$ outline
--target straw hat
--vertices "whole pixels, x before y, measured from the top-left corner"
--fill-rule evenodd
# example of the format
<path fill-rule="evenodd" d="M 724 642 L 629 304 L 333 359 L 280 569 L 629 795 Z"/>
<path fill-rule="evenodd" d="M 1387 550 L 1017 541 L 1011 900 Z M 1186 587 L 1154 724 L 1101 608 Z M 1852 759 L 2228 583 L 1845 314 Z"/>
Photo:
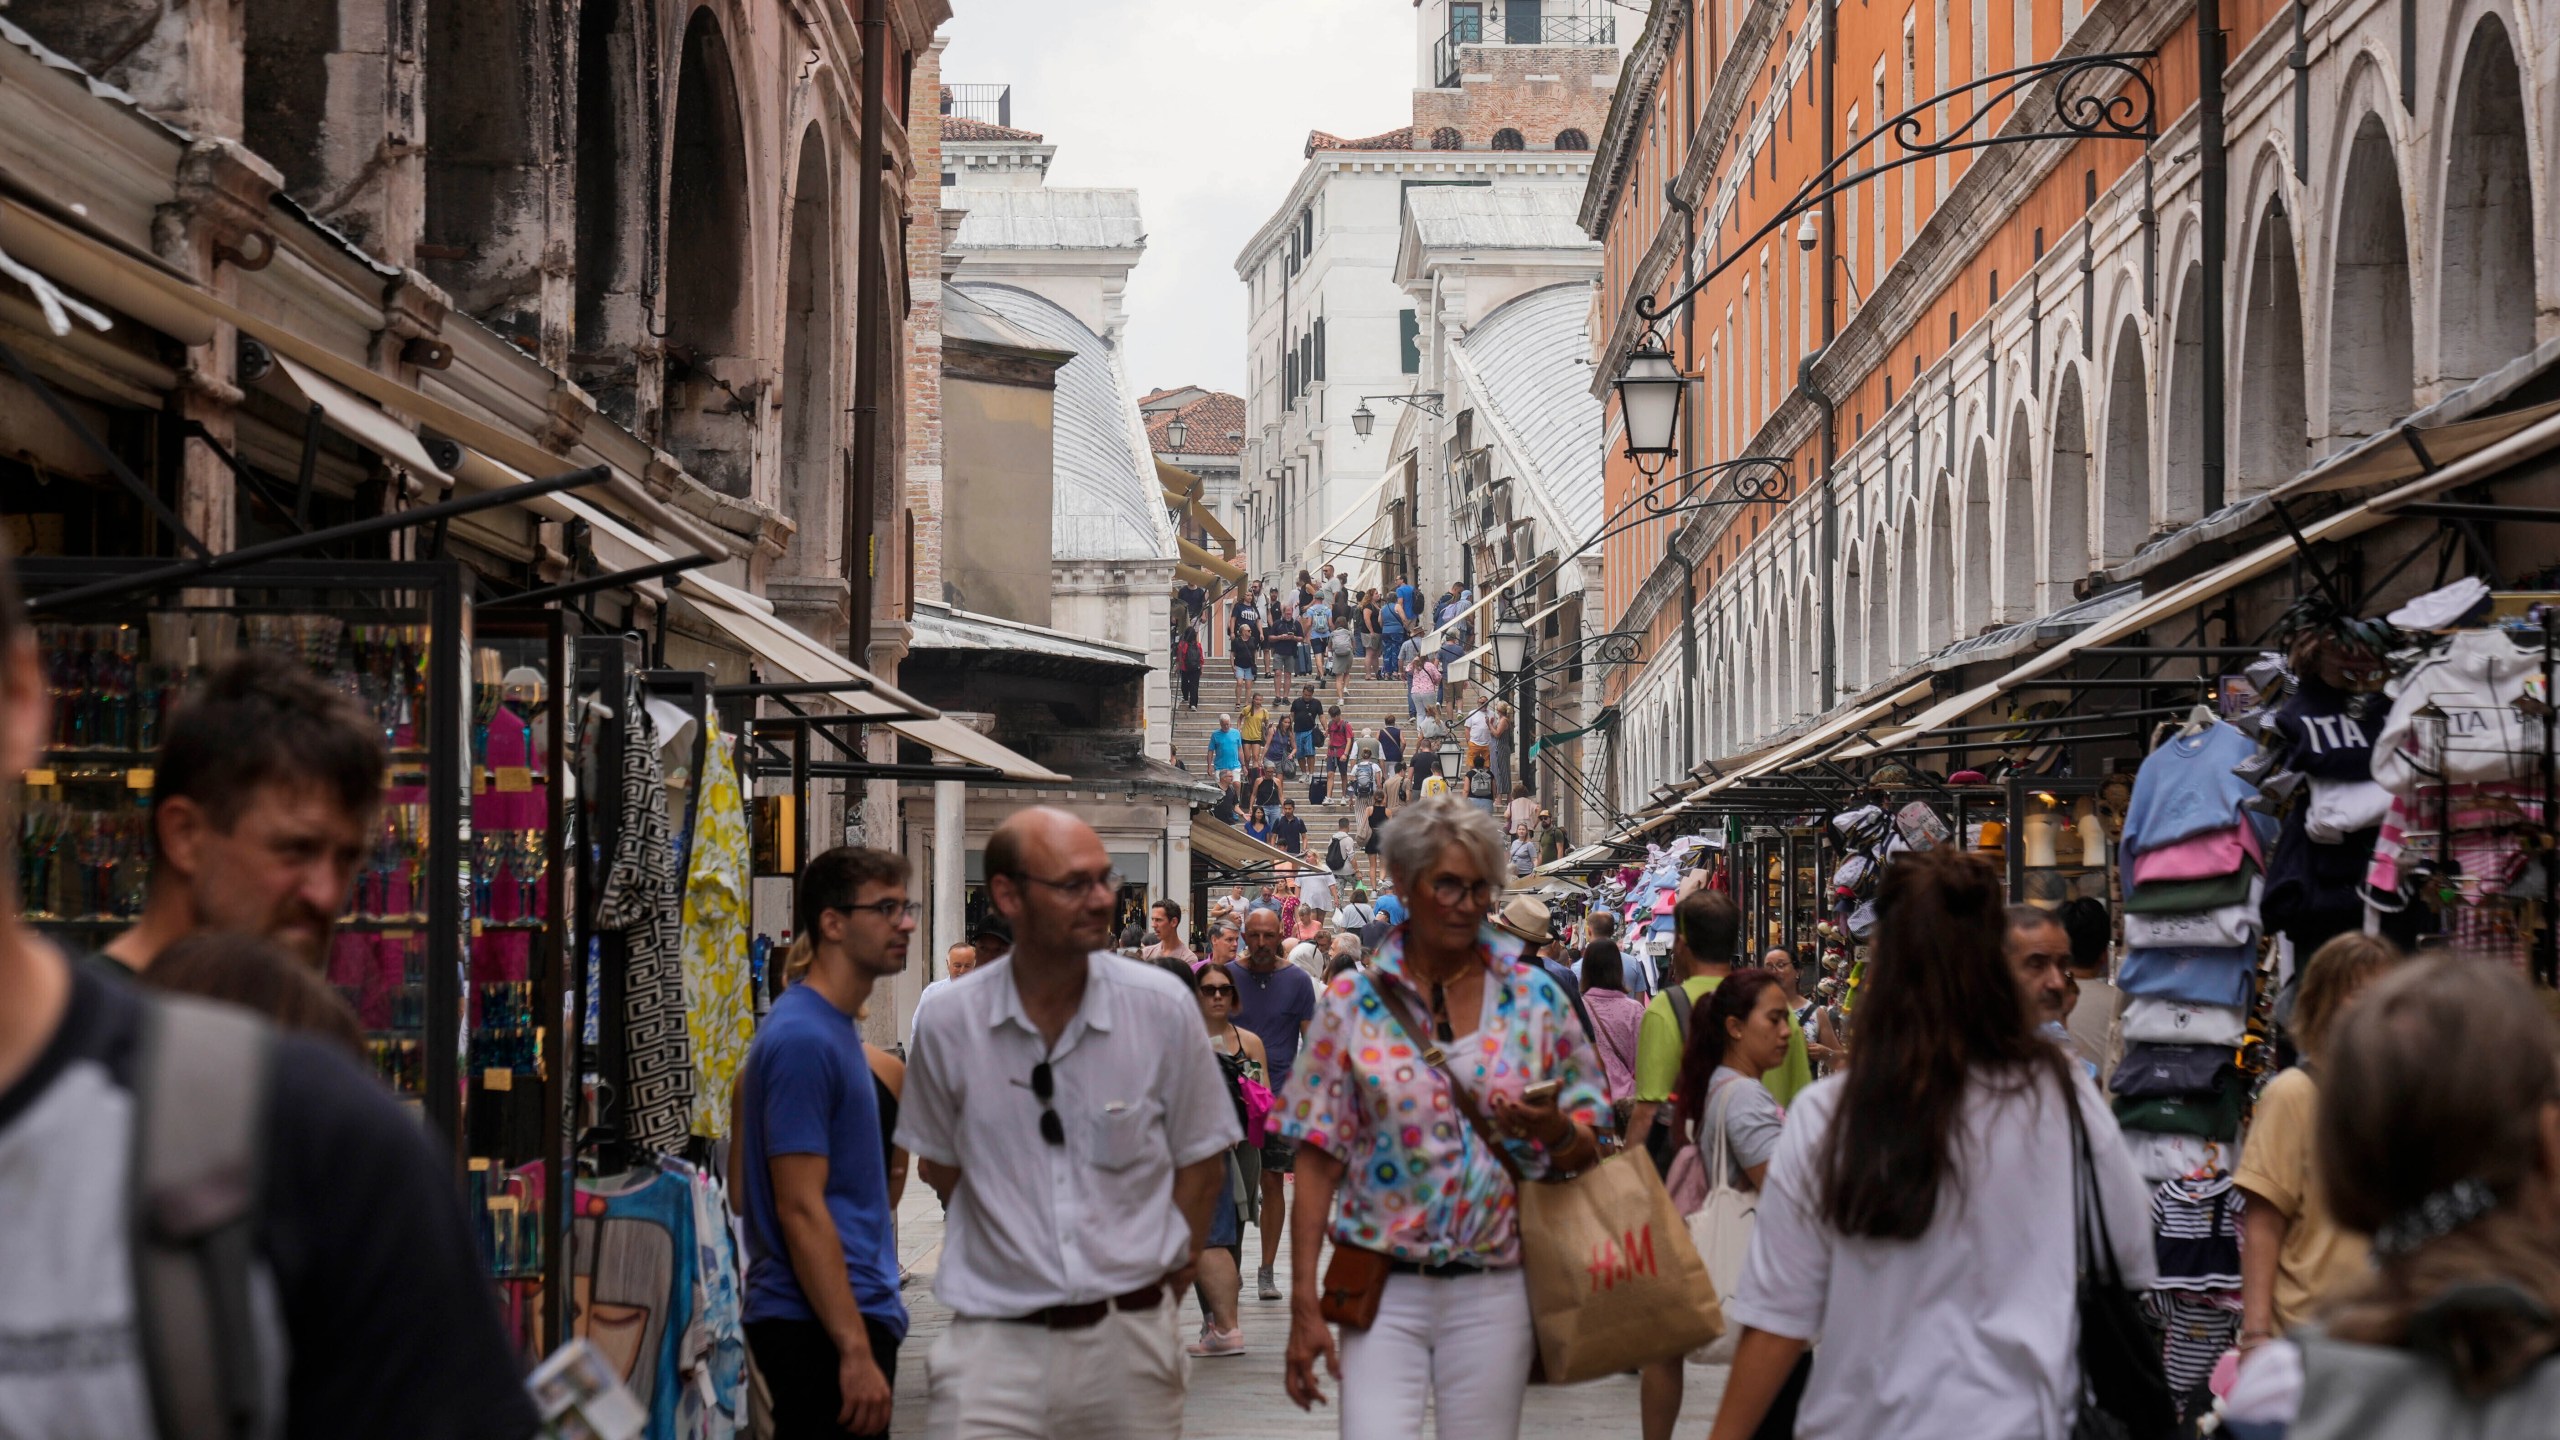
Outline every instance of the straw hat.
<path fill-rule="evenodd" d="M 1544 902 L 1530 895 L 1519 895 L 1511 899 L 1493 922 L 1496 928 L 1529 944 L 1544 946 L 1553 943 L 1551 911 Z"/>

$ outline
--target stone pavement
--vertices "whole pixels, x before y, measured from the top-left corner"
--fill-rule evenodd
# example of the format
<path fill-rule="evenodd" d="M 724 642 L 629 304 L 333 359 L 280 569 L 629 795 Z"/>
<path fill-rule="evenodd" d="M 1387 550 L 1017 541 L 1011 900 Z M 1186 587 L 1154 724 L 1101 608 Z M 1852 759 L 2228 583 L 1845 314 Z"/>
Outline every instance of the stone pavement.
<path fill-rule="evenodd" d="M 1336 1434 L 1336 1424 L 1329 1406 L 1302 1413 L 1283 1394 L 1282 1373 L 1288 1322 L 1287 1303 L 1254 1300 L 1252 1268 L 1258 1260 L 1259 1237 L 1250 1225 L 1245 1231 L 1246 1293 L 1239 1309 L 1249 1351 L 1241 1357 L 1193 1361 L 1185 1435 L 1206 1440 L 1256 1440 Z M 922 1435 L 925 1416 L 926 1354 L 947 1326 L 949 1314 L 932 1295 L 931 1274 L 940 1252 L 942 1211 L 930 1188 L 912 1179 L 899 1212 L 900 1258 L 911 1274 L 906 1294 L 912 1317 L 910 1335 L 900 1354 L 893 1436 Z M 1568 1387 L 1531 1387 L 1524 1408 L 1523 1436 L 1571 1435 L 1583 1440 L 1638 1435 L 1637 1383 L 1631 1375 Z M 1691 1366 L 1680 1432 L 1704 1433 L 1725 1380 L 1725 1367 Z M 1197 1302 L 1185 1298 L 1183 1327 L 1186 1339 L 1198 1332 Z M 1278 1272 L 1287 1284 L 1289 1250 L 1284 1240 Z M 1331 1397 L 1339 1387 L 1327 1376 L 1325 1391 Z"/>

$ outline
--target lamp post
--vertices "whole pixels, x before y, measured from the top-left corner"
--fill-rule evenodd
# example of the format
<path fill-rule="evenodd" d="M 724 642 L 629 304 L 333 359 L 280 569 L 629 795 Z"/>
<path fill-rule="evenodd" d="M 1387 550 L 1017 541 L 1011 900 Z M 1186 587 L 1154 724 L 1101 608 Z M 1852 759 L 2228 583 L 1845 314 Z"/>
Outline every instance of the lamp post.
<path fill-rule="evenodd" d="M 1502 601 L 1490 641 L 1500 687 L 1510 693 L 1515 718 L 1511 738 L 1515 783 L 1528 785 L 1534 794 L 1536 786 L 1525 759 L 1534 706 L 1533 682 L 1528 672 L 1531 637 L 1506 596 Z"/>
<path fill-rule="evenodd" d="M 1464 755 L 1462 747 L 1455 735 L 1445 731 L 1437 750 L 1438 772 L 1445 781 L 1452 781 L 1459 774 Z"/>
<path fill-rule="evenodd" d="M 1412 394 L 1363 395 L 1350 417 L 1356 437 L 1365 438 L 1371 436 L 1377 416 L 1368 407 L 1368 400 L 1377 400 L 1407 405 L 1437 419 L 1444 418 L 1444 395 L 1439 392 L 1421 392 Z"/>

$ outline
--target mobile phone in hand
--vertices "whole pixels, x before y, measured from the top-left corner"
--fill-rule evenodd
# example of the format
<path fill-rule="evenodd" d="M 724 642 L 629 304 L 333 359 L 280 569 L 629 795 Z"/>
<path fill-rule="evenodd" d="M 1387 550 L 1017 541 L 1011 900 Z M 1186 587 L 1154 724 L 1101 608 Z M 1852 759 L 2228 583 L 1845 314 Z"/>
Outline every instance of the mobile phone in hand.
<path fill-rule="evenodd" d="M 1559 1093 L 1562 1081 L 1551 1078 L 1528 1085 L 1522 1092 L 1522 1103 L 1530 1105 L 1544 1105 L 1554 1103 Z"/>

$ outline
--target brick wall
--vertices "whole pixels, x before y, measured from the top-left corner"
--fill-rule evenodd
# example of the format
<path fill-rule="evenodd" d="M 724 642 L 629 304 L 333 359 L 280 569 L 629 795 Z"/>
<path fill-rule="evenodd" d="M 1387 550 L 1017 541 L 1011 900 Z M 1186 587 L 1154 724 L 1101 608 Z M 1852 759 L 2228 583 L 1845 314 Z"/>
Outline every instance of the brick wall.
<path fill-rule="evenodd" d="M 1519 47 L 1492 45 L 1463 49 L 1461 86 L 1453 90 L 1416 90 L 1412 98 L 1416 147 L 1428 147 L 1435 130 L 1452 126 L 1460 132 L 1468 149 L 1489 148 L 1494 132 L 1505 127 L 1519 130 L 1529 150 L 1550 149 L 1561 130 L 1578 128 L 1588 140 L 1596 140 L 1606 124 L 1619 64 L 1618 52 L 1604 47 Z"/>
<path fill-rule="evenodd" d="M 940 69 L 945 42 L 938 39 L 917 58 L 907 126 L 914 168 L 907 242 L 910 298 L 904 365 L 905 456 L 904 506 L 914 518 L 911 582 L 915 599 L 939 602 L 943 596 L 942 545 L 941 266 L 945 241 L 939 183 L 941 160 Z"/>

